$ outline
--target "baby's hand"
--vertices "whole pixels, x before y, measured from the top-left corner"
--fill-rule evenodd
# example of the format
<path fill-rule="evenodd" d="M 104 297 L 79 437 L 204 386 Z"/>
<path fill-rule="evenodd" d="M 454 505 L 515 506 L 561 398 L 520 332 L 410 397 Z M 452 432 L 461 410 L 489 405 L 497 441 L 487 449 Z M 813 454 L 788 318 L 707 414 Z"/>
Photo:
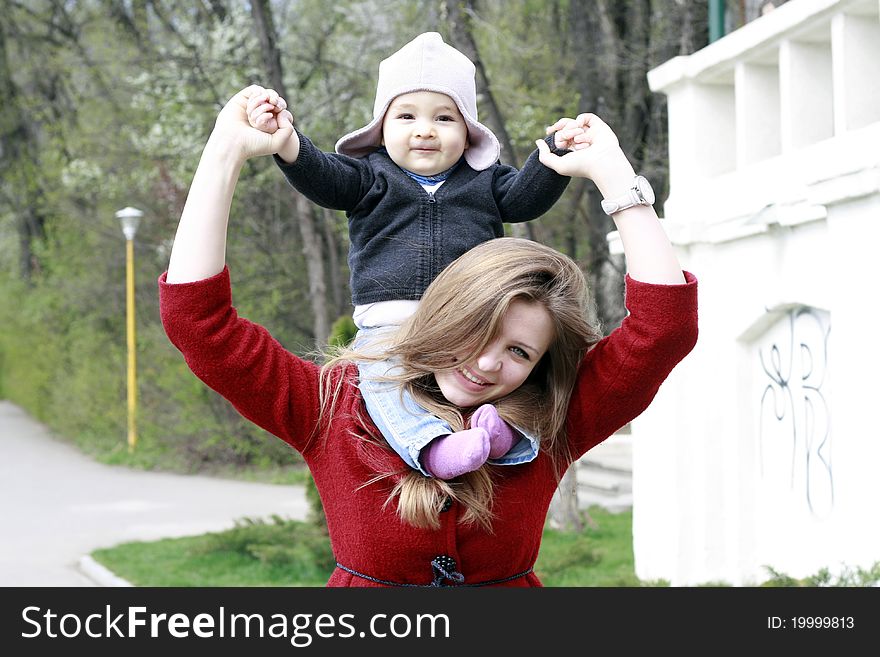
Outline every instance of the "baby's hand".
<path fill-rule="evenodd" d="M 274 134 L 280 127 L 292 127 L 292 115 L 287 109 L 287 103 L 277 92 L 271 89 L 258 88 L 248 99 L 247 110 L 248 121 L 251 126 L 269 134 Z"/>
<path fill-rule="evenodd" d="M 587 113 L 579 115 L 576 119 L 561 119 L 547 130 L 562 132 L 562 139 L 571 144 L 568 148 L 572 151 L 560 157 L 552 153 L 544 140 L 536 140 L 541 162 L 561 175 L 586 177 L 591 179 L 598 184 L 605 181 L 613 173 L 619 173 L 622 168 L 631 170 L 632 168 L 619 146 L 618 138 L 609 126 L 594 114 Z"/>
<path fill-rule="evenodd" d="M 585 126 L 584 115 L 579 115 L 577 119 L 565 118 L 561 118 L 554 124 L 545 128 L 548 135 L 555 132 L 554 139 L 556 149 L 579 150 L 589 145 L 585 136 L 586 128 Z"/>

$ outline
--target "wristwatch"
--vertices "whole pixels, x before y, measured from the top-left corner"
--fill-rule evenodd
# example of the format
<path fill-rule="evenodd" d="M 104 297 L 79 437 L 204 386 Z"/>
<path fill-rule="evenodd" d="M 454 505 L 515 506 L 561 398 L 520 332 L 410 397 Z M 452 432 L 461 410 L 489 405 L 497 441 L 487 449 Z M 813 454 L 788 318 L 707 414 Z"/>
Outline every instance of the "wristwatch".
<path fill-rule="evenodd" d="M 652 206 L 655 200 L 655 194 L 648 180 L 643 176 L 637 175 L 633 180 L 629 190 L 624 195 L 614 198 L 602 200 L 601 205 L 603 210 L 606 214 L 611 215 L 637 205 Z"/>

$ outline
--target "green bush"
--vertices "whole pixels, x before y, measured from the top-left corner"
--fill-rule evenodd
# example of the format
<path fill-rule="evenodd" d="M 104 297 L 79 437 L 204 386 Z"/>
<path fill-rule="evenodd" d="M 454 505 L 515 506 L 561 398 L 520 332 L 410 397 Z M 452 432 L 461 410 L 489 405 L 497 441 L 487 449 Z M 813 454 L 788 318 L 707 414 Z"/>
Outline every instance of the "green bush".
<path fill-rule="evenodd" d="M 205 554 L 216 552 L 230 552 L 257 561 L 270 567 L 281 567 L 297 580 L 309 580 L 328 576 L 335 566 L 335 559 L 325 532 L 313 525 L 285 519 L 276 515 L 267 520 L 245 518 L 238 521 L 233 529 L 223 532 L 208 534 L 201 552 Z"/>
<path fill-rule="evenodd" d="M 208 388 L 191 373 L 177 350 L 170 344 L 159 321 L 155 279 L 143 273 L 137 301 L 137 450 L 129 454 L 127 442 L 127 357 L 124 282 L 92 281 L 87 278 L 99 278 L 107 272 L 87 274 L 48 270 L 27 285 L 8 274 L 0 274 L 0 389 L 3 395 L 100 462 L 146 468 L 188 472 L 232 471 L 243 468 L 277 468 L 303 464 L 299 455 L 287 445 L 240 416 L 229 403 Z M 99 288 L 100 299 L 94 299 L 86 290 Z"/>
<path fill-rule="evenodd" d="M 877 586 L 880 581 L 880 560 L 868 569 L 857 567 L 843 566 L 839 573 L 834 574 L 827 568 L 823 568 L 813 575 L 800 579 L 792 577 L 768 566 L 764 567 L 768 571 L 770 578 L 761 585 L 767 587 L 870 587 Z"/>
<path fill-rule="evenodd" d="M 349 315 L 342 315 L 332 324 L 328 341 L 328 345 L 332 347 L 338 347 L 348 345 L 354 338 L 357 332 L 357 328 L 351 316 Z"/>

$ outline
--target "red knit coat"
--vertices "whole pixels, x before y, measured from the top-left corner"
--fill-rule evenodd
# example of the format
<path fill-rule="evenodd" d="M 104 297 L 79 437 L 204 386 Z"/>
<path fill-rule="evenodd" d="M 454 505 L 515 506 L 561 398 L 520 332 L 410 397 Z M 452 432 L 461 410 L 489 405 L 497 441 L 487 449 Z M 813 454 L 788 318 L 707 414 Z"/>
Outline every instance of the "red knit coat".
<path fill-rule="evenodd" d="M 313 435 L 319 412 L 319 367 L 285 350 L 264 328 L 238 316 L 233 306 L 228 268 L 219 274 L 201 281 L 172 285 L 159 278 L 162 321 L 172 343 L 182 352 L 193 373 L 230 402 L 245 417 L 298 449 L 311 471 L 324 506 L 333 551 L 339 564 L 380 581 L 411 585 L 431 585 L 435 572 L 430 563 L 441 554 L 452 558 L 466 585 L 505 579 L 531 569 L 537 559 L 546 515 L 557 484 L 551 459 L 543 452 L 530 463 L 496 468 L 493 534 L 474 523 L 460 524 L 461 507 L 456 503 L 440 515 L 441 527 L 436 530 L 415 528 L 399 520 L 393 503 L 384 508 L 391 485 L 388 479 L 364 486 L 376 473 L 376 459 L 390 459 L 382 471 L 405 468 L 398 455 L 354 436 L 379 435 L 363 406 L 353 365 L 339 368 L 335 375 L 346 377 L 334 417 L 325 430 Z M 627 307 L 630 312 L 620 327 L 593 347 L 583 359 L 568 413 L 567 429 L 572 457 L 577 458 L 644 411 L 673 367 L 694 347 L 697 335 L 697 280 L 686 272 L 686 285 L 651 285 L 627 278 Z M 382 586 L 337 567 L 328 581 L 328 586 Z M 530 573 L 500 584 L 506 586 L 542 586 L 536 574 Z"/>

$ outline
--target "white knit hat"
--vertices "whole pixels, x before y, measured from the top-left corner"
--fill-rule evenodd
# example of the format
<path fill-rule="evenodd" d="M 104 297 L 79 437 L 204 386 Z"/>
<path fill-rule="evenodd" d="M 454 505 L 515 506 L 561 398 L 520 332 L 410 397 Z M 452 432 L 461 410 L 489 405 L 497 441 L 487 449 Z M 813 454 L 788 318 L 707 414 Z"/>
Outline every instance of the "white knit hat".
<path fill-rule="evenodd" d="M 464 153 L 465 159 L 474 170 L 484 170 L 499 160 L 500 152 L 499 142 L 491 130 L 477 121 L 477 114 L 474 64 L 462 53 L 445 43 L 439 33 L 429 32 L 420 35 L 380 63 L 378 81 L 372 121 L 367 125 L 340 138 L 336 144 L 336 152 L 354 157 L 363 157 L 380 145 L 383 118 L 392 100 L 400 95 L 417 91 L 430 91 L 445 94 L 454 100 L 468 127 L 469 146 Z"/>

